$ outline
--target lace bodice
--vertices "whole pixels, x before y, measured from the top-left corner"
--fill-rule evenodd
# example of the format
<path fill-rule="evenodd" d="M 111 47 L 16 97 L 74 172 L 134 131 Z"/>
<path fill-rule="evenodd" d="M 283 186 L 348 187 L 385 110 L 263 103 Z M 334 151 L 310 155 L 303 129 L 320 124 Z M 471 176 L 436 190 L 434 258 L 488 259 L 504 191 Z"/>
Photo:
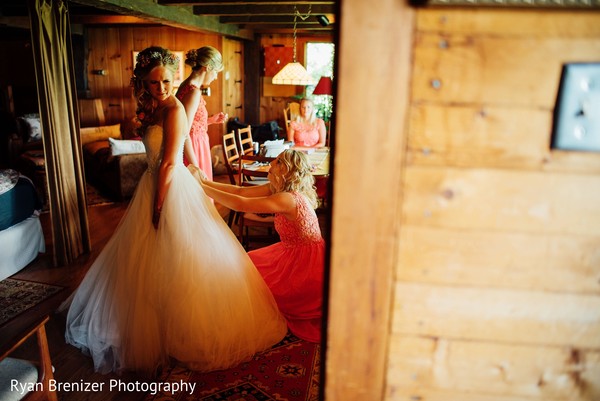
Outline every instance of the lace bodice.
<path fill-rule="evenodd" d="M 161 126 L 153 125 L 148 127 L 144 136 L 143 141 L 146 151 L 148 170 L 153 173 L 157 170 L 161 162 L 163 154 L 163 130 Z M 183 142 L 178 154 L 183 155 Z M 179 162 L 183 163 L 182 157 Z"/>
<path fill-rule="evenodd" d="M 206 102 L 201 95 L 200 103 L 194 116 L 190 132 L 190 136 L 201 134 L 207 134 L 208 128 L 208 112 L 206 108 Z M 200 90 L 197 86 L 193 85 L 186 85 L 180 89 L 177 95 L 177 99 L 182 100 L 191 90 Z"/>
<path fill-rule="evenodd" d="M 289 124 L 294 131 L 294 136 L 293 140 L 297 146 L 314 146 L 318 143 L 320 138 L 319 129 L 324 128 L 324 123 L 322 119 L 317 118 L 314 124 L 311 124 L 307 122 L 293 121 Z"/>
<path fill-rule="evenodd" d="M 318 219 L 314 210 L 310 205 L 306 197 L 296 192 L 291 192 L 296 202 L 297 211 L 297 217 L 295 221 L 291 221 L 280 214 L 276 214 L 274 221 L 275 223 L 275 228 L 279 234 L 282 242 L 285 246 L 296 246 L 315 242 L 319 242 L 323 240 L 319 226 Z"/>

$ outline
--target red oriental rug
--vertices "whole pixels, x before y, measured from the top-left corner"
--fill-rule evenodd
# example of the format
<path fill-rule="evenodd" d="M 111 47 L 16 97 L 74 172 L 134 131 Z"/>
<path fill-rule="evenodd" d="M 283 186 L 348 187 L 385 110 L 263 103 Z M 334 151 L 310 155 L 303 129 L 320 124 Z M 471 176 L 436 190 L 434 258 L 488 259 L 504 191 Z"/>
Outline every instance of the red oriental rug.
<path fill-rule="evenodd" d="M 184 391 L 173 394 L 169 392 L 160 392 L 156 395 L 148 394 L 143 401 L 190 401 L 194 400 L 215 401 L 313 401 L 319 400 L 320 345 L 302 340 L 289 333 L 282 341 L 268 350 L 254 356 L 252 360 L 230 369 L 206 373 L 195 372 L 179 366 L 175 366 L 166 371 L 157 379 L 161 382 L 176 382 L 197 383 L 192 394 Z"/>

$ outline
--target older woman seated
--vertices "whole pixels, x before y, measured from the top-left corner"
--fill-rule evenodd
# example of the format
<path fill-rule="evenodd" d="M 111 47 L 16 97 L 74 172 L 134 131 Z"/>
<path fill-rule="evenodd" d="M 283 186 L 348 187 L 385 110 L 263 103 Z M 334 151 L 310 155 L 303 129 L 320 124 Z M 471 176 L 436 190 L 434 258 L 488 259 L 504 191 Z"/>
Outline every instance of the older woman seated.
<path fill-rule="evenodd" d="M 296 146 L 305 147 L 322 147 L 326 145 L 326 130 L 324 121 L 321 119 L 316 117 L 316 112 L 314 108 L 314 102 L 309 98 L 304 98 L 300 100 L 299 114 L 294 120 L 290 122 L 287 135 L 287 140 L 294 142 Z"/>

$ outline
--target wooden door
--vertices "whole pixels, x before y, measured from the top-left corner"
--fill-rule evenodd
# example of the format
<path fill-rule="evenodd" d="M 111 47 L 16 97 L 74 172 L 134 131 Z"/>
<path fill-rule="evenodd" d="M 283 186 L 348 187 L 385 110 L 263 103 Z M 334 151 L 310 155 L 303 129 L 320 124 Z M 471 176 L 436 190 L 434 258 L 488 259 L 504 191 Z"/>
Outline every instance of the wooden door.
<path fill-rule="evenodd" d="M 244 117 L 244 107 L 243 103 L 244 95 L 244 70 L 243 43 L 236 40 L 225 38 L 223 41 L 223 55 L 224 69 L 222 73 L 223 85 L 223 111 L 228 114 L 230 118 L 238 117 L 242 122 Z"/>

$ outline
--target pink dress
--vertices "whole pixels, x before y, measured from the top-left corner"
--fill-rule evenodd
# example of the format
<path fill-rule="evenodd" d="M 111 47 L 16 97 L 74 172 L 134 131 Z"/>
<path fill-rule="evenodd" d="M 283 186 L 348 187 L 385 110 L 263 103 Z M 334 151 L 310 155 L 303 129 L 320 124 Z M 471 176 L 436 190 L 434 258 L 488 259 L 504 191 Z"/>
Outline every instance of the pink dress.
<path fill-rule="evenodd" d="M 195 114 L 190 131 L 190 135 L 192 146 L 199 164 L 200 169 L 207 175 L 208 179 L 212 180 L 213 178 L 212 159 L 210 149 L 210 145 L 208 133 L 208 113 L 206 107 L 206 101 L 201 97 L 200 103 Z M 177 98 L 181 100 L 192 90 L 200 90 L 197 86 L 188 84 L 179 88 L 177 94 Z M 184 162 L 186 166 L 190 163 L 188 160 L 184 158 Z"/>
<path fill-rule="evenodd" d="M 320 128 L 325 129 L 325 125 L 323 119 L 317 118 L 314 124 L 304 122 L 292 121 L 289 126 L 294 129 L 294 136 L 293 140 L 296 146 L 313 147 L 318 143 L 320 138 L 319 131 Z"/>
<path fill-rule="evenodd" d="M 313 342 L 319 342 L 321 334 L 322 301 L 324 273 L 325 244 L 321 234 L 316 214 L 305 197 L 298 193 L 292 192 L 297 204 L 297 218 L 294 222 L 277 213 L 275 217 L 275 228 L 281 237 L 281 242 L 249 252 L 248 254 L 269 287 L 278 305 L 279 309 L 287 321 L 288 327 L 293 334 L 302 339 Z"/>

